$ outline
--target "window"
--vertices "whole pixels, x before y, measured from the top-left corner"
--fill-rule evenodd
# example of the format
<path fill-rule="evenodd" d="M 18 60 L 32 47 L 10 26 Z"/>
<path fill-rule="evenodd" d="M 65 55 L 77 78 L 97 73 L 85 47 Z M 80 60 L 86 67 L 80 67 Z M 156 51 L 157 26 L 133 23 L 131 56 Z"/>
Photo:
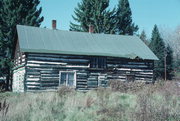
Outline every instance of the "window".
<path fill-rule="evenodd" d="M 67 71 L 69 72 L 65 71 L 63 72 L 62 70 L 60 73 L 60 79 L 59 84 L 61 85 L 72 86 L 76 86 L 76 72 L 71 72 Z"/>
<path fill-rule="evenodd" d="M 93 68 L 106 68 L 106 58 L 104 57 L 93 57 L 91 58 L 90 67 Z"/>

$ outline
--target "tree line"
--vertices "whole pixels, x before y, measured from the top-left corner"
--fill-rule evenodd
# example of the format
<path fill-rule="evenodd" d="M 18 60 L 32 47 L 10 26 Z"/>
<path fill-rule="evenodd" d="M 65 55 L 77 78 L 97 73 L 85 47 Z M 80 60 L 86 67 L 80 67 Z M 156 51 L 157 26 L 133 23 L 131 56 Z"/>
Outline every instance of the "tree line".
<path fill-rule="evenodd" d="M 112 34 L 131 35 L 135 34 L 136 31 L 137 33 L 138 27 L 138 26 L 133 23 L 132 18 L 132 14 L 128 0 L 120 0 L 117 6 L 118 7 L 111 10 L 107 7 L 109 7 L 109 0 L 82 0 L 74 10 L 75 16 L 72 16 L 73 18 L 77 23 L 70 23 L 70 30 L 73 31 L 77 31 L 88 32 L 89 26 L 90 25 L 94 26 L 94 32 L 97 33 Z"/>
<path fill-rule="evenodd" d="M 89 27 L 91 24 L 94 28 L 94 33 L 114 34 L 121 35 L 137 35 L 138 27 L 132 20 L 132 13 L 129 2 L 128 0 L 120 0 L 115 8 L 109 10 L 109 0 L 82 0 L 77 6 L 74 11 L 74 15 L 72 17 L 76 23 L 70 22 L 70 31 L 88 32 Z M 16 41 L 16 25 L 19 24 L 24 25 L 35 26 L 39 27 L 45 18 L 41 16 L 42 8 L 38 6 L 40 2 L 39 0 L 1 0 L 0 3 L 0 62 L 0 77 L 5 77 L 6 81 L 6 90 L 11 89 L 12 72 L 13 64 L 13 57 L 15 49 Z M 152 35 L 151 41 L 147 41 L 145 31 L 139 36 L 151 49 L 160 60 L 155 62 L 155 78 L 164 78 L 164 74 L 165 67 L 164 60 L 164 55 L 166 55 L 167 69 L 167 76 L 170 80 L 172 76 L 173 65 L 173 61 L 172 54 L 173 52 L 169 45 L 165 45 L 165 44 L 160 34 L 157 26 L 155 25 L 153 30 Z"/>
<path fill-rule="evenodd" d="M 132 18 L 132 14 L 129 2 L 128 0 L 119 0 L 117 7 L 113 8 L 112 10 L 108 9 L 109 5 L 109 0 L 82 0 L 75 9 L 73 18 L 76 23 L 70 23 L 70 30 L 73 31 L 77 31 L 88 32 L 89 26 L 90 25 L 94 26 L 94 33 L 114 34 L 123 35 L 135 35 L 138 30 L 138 26 L 133 22 Z M 152 36 L 150 41 L 147 40 L 146 36 L 145 31 L 142 31 L 140 37 L 145 44 L 152 50 L 159 59 L 159 61 L 155 61 L 154 65 L 155 67 L 154 72 L 154 76 L 155 78 L 172 79 L 173 75 L 173 52 L 169 44 L 166 45 L 163 40 L 159 31 L 157 25 L 155 25 L 152 32 Z"/>
<path fill-rule="evenodd" d="M 42 10 L 41 6 L 39 9 L 38 6 L 40 2 L 39 0 L 1 0 L 0 3 L 0 48 L 0 77 L 4 77 L 6 80 L 6 90 L 7 90 L 11 89 L 12 81 L 12 75 L 13 61 L 13 57 L 15 49 L 16 43 L 16 26 L 17 24 L 24 25 L 35 26 L 39 27 L 44 18 L 41 16 L 40 15 Z"/>

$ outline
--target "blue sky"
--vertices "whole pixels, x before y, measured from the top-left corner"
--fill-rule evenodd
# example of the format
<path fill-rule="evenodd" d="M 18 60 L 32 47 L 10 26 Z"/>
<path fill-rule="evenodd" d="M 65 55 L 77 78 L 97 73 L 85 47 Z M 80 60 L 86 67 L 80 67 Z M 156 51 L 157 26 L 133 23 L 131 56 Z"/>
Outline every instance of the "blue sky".
<path fill-rule="evenodd" d="M 174 29 L 178 26 L 180 25 L 180 0 L 129 0 L 132 12 L 133 21 L 139 26 L 139 34 L 144 29 L 148 35 L 149 37 L 151 34 L 152 29 L 154 25 L 155 24 L 159 25 L 157 26 L 164 27 Z M 69 24 L 71 20 L 73 22 L 72 16 L 74 13 L 74 9 L 81 0 L 39 0 L 41 1 L 40 5 L 43 9 L 42 14 L 45 18 L 44 22 L 42 23 L 41 27 L 44 27 L 51 28 L 51 23 L 52 19 L 56 19 L 57 21 L 57 28 L 61 30 L 69 30 Z M 113 8 L 114 7 L 118 4 L 118 0 L 110 0 L 110 5 L 109 9 Z"/>

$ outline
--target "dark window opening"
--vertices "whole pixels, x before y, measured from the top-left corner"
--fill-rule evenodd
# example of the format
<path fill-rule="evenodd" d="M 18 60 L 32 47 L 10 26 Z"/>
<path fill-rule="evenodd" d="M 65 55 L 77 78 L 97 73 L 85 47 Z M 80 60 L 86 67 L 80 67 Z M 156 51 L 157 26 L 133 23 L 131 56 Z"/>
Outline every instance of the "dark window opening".
<path fill-rule="evenodd" d="M 90 68 L 106 68 L 106 58 L 104 57 L 93 57 L 92 59 L 91 57 Z"/>

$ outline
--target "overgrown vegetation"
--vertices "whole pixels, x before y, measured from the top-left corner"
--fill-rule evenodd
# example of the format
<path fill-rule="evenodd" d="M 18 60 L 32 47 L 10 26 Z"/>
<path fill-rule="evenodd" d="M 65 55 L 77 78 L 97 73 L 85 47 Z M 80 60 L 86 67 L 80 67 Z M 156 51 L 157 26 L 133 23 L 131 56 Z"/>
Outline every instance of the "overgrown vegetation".
<path fill-rule="evenodd" d="M 62 87 L 56 92 L 32 93 L 23 93 L 19 94 L 13 93 L 2 93 L 0 96 L 1 104 L 5 105 L 0 111 L 0 119 L 3 121 L 20 121 L 18 120 L 29 121 L 31 120 L 36 121 L 98 121 L 147 121 L 168 121 L 176 121 L 180 120 L 180 96 L 180 89 L 176 83 L 178 82 L 165 82 L 161 81 L 156 84 L 152 85 L 151 84 L 142 86 L 140 90 L 138 85 L 144 85 L 142 84 L 136 84 L 132 87 L 138 87 L 134 92 L 134 89 L 129 89 L 133 86 L 124 86 L 124 88 L 128 88 L 125 92 L 120 90 L 114 86 L 110 86 L 113 88 L 101 88 L 84 93 L 82 92 L 75 91 L 72 89 L 66 87 Z M 133 85 L 132 83 L 128 85 Z"/>

